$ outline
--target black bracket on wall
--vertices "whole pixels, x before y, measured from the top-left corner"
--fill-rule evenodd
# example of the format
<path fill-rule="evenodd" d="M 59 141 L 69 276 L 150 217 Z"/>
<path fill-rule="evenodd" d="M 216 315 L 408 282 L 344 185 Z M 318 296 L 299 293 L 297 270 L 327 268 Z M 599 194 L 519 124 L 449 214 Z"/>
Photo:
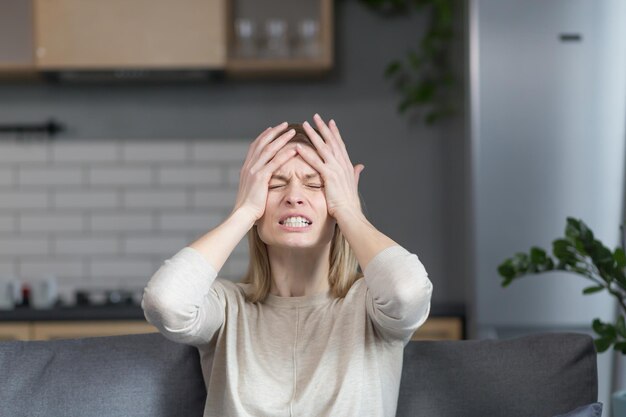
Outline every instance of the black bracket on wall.
<path fill-rule="evenodd" d="M 48 138 L 51 138 L 55 135 L 66 130 L 65 126 L 61 123 L 58 122 L 53 119 L 49 119 L 47 122 L 41 123 L 26 123 L 0 124 L 0 135 L 7 134 L 16 136 L 19 139 L 23 139 L 25 135 L 32 136 L 30 135 L 36 136 L 43 135 Z"/>

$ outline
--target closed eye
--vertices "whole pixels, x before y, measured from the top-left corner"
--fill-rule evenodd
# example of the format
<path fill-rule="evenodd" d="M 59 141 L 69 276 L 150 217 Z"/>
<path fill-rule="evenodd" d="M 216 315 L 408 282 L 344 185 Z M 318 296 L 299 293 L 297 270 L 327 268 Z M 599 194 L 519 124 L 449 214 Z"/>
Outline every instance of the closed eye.
<path fill-rule="evenodd" d="M 323 186 L 321 185 L 307 185 L 312 188 L 319 189 L 323 188 Z M 273 189 L 285 186 L 283 185 L 272 185 L 274 186 L 269 186 L 269 189 Z"/>

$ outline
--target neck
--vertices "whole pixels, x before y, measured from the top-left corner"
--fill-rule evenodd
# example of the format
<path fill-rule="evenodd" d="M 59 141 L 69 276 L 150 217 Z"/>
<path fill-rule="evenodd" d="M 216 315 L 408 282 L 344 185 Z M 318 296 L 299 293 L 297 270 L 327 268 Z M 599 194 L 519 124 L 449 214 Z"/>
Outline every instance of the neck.
<path fill-rule="evenodd" d="M 304 248 L 280 247 L 268 246 L 268 252 L 272 281 L 270 290 L 271 294 L 283 297 L 295 297 L 311 295 L 327 292 L 330 288 L 328 281 L 328 276 L 330 268 L 330 243 L 322 247 Z"/>

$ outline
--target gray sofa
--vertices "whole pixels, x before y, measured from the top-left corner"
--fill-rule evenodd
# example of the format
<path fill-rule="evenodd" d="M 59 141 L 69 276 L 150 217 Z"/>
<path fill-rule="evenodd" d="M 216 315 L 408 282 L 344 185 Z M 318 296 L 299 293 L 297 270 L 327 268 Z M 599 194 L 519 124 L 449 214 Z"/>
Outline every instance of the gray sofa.
<path fill-rule="evenodd" d="M 54 417 L 159 416 L 202 416 L 206 394 L 200 367 L 198 351 L 195 347 L 171 342 L 158 333 L 150 334 L 49 341 L 0 342 L 0 416 L 23 417 L 50 416 Z M 513 339 L 498 340 L 440 341 L 410 342 L 404 353 L 404 362 L 397 416 L 459 417 L 463 416 L 552 417 L 597 400 L 597 374 L 596 353 L 591 336 L 574 333 L 542 333 Z"/>

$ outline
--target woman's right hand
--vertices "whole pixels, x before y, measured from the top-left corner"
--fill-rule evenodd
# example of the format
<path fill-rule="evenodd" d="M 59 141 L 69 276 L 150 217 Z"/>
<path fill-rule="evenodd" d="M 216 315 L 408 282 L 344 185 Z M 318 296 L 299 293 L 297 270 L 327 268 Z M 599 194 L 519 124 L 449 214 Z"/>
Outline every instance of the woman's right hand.
<path fill-rule="evenodd" d="M 294 129 L 284 132 L 288 124 L 284 122 L 279 125 L 267 128 L 251 143 L 244 163 L 240 171 L 240 176 L 238 193 L 233 211 L 243 208 L 253 216 L 255 221 L 263 216 L 265 209 L 268 192 L 268 188 L 272 173 L 297 153 L 294 148 L 282 148 L 295 134 Z"/>

